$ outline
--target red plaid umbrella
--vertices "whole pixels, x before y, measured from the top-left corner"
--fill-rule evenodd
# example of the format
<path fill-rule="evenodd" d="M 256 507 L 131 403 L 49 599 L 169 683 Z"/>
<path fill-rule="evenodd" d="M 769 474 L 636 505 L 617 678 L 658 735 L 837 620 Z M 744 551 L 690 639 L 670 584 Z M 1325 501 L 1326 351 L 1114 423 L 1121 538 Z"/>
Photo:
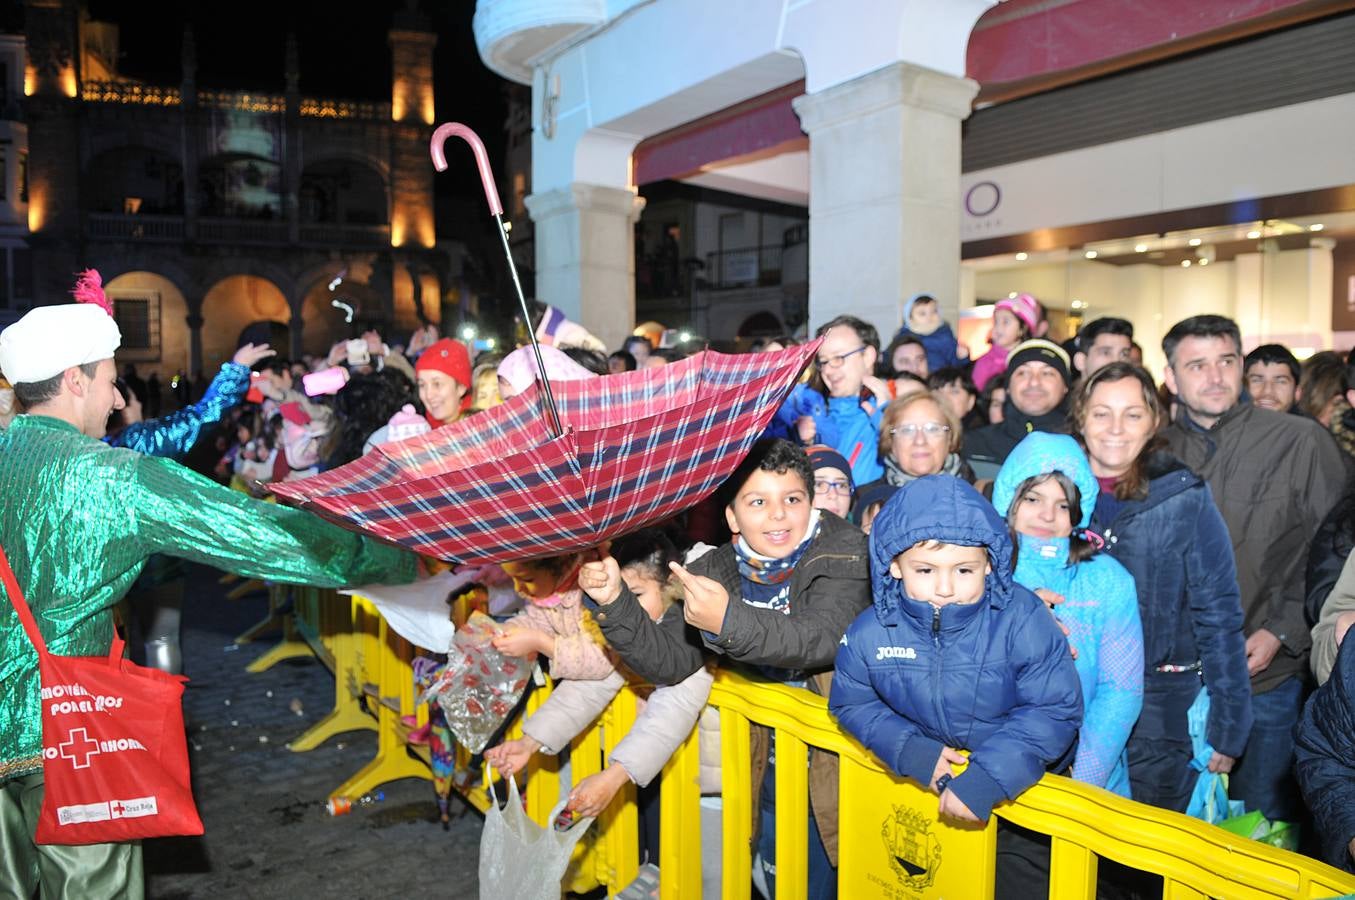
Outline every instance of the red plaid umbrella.
<path fill-rule="evenodd" d="M 552 385 L 564 433 L 555 438 L 539 383 L 500 405 L 415 438 L 381 446 L 353 463 L 308 479 L 271 485 L 275 493 L 342 523 L 419 552 L 459 563 L 490 563 L 552 555 L 585 548 L 667 518 L 703 499 L 731 473 L 767 424 L 818 346 L 818 341 L 774 353 L 730 355 L 707 351 L 668 366 Z"/>

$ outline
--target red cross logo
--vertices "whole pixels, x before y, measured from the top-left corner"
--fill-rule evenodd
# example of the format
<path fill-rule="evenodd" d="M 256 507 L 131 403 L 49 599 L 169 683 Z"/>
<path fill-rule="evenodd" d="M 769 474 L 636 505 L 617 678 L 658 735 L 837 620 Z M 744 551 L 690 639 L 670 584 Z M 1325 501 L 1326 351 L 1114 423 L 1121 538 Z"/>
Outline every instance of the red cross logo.
<path fill-rule="evenodd" d="M 90 758 L 100 752 L 98 742 L 88 737 L 86 728 L 79 728 L 71 731 L 67 742 L 59 744 L 59 753 L 62 758 L 71 759 L 75 769 L 86 768 L 90 766 Z"/>
<path fill-rule="evenodd" d="M 115 801 L 112 806 L 112 812 L 114 817 L 116 818 L 121 816 L 125 809 L 124 805 L 119 801 Z"/>

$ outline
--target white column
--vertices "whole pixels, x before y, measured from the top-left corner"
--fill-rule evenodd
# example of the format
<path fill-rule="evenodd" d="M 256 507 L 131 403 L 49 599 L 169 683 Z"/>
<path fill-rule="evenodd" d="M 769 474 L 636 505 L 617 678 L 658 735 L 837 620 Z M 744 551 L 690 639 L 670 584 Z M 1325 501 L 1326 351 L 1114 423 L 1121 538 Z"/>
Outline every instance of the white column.
<path fill-rule="evenodd" d="M 576 182 L 566 187 L 534 194 L 524 199 L 535 227 L 536 299 L 559 308 L 566 316 L 579 322 L 606 343 L 609 350 L 618 349 L 634 327 L 635 277 L 633 227 L 645 203 L 634 190 Z"/>
<path fill-rule="evenodd" d="M 810 324 L 812 329 L 839 314 L 852 313 L 874 324 L 886 342 L 900 325 L 904 300 L 921 290 L 937 296 L 944 317 L 954 326 L 960 298 L 960 123 L 969 113 L 978 83 L 905 63 L 895 63 L 866 75 L 796 99 L 794 106 L 810 139 Z"/>

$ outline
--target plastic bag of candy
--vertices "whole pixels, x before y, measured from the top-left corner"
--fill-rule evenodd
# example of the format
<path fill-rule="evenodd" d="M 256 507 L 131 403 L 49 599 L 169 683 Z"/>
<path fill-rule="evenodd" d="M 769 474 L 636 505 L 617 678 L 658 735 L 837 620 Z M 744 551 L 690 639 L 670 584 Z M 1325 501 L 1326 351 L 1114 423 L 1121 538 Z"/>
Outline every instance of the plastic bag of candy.
<path fill-rule="evenodd" d="M 487 615 L 476 611 L 455 634 L 447 653 L 448 661 L 435 676 L 431 684 L 420 697 L 420 703 L 436 699 L 457 741 L 473 753 L 480 752 L 514 709 L 525 690 L 532 666 L 530 660 L 501 654 L 490 644 L 498 624 Z"/>

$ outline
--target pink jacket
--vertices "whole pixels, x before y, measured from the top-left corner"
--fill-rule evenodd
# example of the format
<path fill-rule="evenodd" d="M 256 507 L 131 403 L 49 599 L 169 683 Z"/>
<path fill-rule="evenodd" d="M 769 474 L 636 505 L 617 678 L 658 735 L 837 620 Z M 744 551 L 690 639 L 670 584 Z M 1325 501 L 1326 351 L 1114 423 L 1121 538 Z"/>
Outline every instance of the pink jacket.
<path fill-rule="evenodd" d="M 506 624 L 555 634 L 555 646 L 550 667 L 554 679 L 603 680 L 616 668 L 605 649 L 605 642 L 598 628 L 581 604 L 581 591 L 576 589 L 560 593 L 561 603 L 552 607 L 545 607 L 530 603 Z"/>
<path fill-rule="evenodd" d="M 982 391 L 989 380 L 1005 371 L 1009 349 L 994 344 L 988 352 L 982 356 L 975 362 L 971 375 L 973 382 L 978 390 Z"/>

